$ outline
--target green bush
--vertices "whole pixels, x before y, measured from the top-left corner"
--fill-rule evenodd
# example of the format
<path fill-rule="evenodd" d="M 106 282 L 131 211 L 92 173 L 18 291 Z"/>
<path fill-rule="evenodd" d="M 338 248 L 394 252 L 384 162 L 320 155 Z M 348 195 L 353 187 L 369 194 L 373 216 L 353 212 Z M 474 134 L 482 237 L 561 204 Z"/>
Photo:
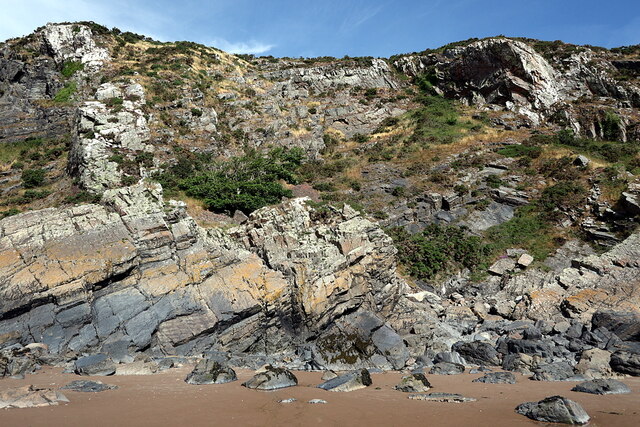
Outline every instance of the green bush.
<path fill-rule="evenodd" d="M 83 70 L 84 66 L 81 62 L 77 61 L 68 61 L 63 64 L 63 66 L 61 72 L 64 77 L 68 78 L 70 77 L 78 71 Z"/>
<path fill-rule="evenodd" d="M 538 158 L 542 153 L 542 148 L 538 146 L 526 145 L 510 145 L 497 151 L 497 153 L 506 157 L 521 157 L 525 156 L 532 159 Z"/>
<path fill-rule="evenodd" d="M 540 208 L 544 211 L 546 215 L 552 219 L 556 217 L 555 212 L 559 209 L 564 210 L 573 209 L 577 209 L 584 205 L 584 200 L 587 194 L 587 190 L 580 184 L 573 181 L 561 181 L 554 185 L 544 189 L 538 203 Z"/>
<path fill-rule="evenodd" d="M 53 99 L 54 102 L 59 103 L 67 103 L 71 101 L 77 89 L 77 86 L 75 82 L 69 82 L 61 89 L 57 92 Z"/>
<path fill-rule="evenodd" d="M 25 188 L 33 188 L 38 187 L 44 184 L 45 177 L 46 173 L 43 169 L 27 169 L 22 172 L 22 183 Z"/>
<path fill-rule="evenodd" d="M 291 183 L 298 182 L 295 174 L 303 159 L 303 151 L 298 148 L 288 149 L 276 148 L 265 154 L 250 149 L 245 155 L 222 161 L 211 161 L 205 158 L 179 156 L 177 163 L 156 178 L 167 188 L 175 188 L 183 190 L 189 196 L 202 200 L 209 210 L 231 214 L 236 210 L 248 213 L 267 205 L 279 203 L 283 197 L 292 197 L 291 191 L 284 188 L 280 181 Z"/>
<path fill-rule="evenodd" d="M 487 248 L 479 237 L 467 235 L 465 228 L 453 226 L 444 226 L 436 224 L 430 224 L 420 233 L 411 235 L 401 227 L 393 228 L 388 231 L 393 239 L 398 250 L 398 256 L 400 260 L 412 276 L 418 279 L 425 280 L 433 279 L 440 273 L 462 268 L 474 269 L 483 260 L 487 253 Z"/>

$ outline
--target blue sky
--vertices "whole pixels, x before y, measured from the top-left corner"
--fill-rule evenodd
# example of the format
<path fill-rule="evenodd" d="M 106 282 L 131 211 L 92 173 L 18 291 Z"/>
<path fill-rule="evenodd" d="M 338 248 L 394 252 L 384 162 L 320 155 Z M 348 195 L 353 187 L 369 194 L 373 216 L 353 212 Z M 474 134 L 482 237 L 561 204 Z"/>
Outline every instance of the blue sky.
<path fill-rule="evenodd" d="M 232 52 L 282 56 L 371 56 L 386 57 L 393 54 L 419 51 L 459 40 L 497 35 L 520 36 L 610 47 L 640 43 L 640 0 L 511 0 L 314 0 L 261 0 L 0 0 L 0 40 L 25 35 L 48 22 L 91 20 L 105 25 L 144 34 L 163 41 L 191 40 Z"/>

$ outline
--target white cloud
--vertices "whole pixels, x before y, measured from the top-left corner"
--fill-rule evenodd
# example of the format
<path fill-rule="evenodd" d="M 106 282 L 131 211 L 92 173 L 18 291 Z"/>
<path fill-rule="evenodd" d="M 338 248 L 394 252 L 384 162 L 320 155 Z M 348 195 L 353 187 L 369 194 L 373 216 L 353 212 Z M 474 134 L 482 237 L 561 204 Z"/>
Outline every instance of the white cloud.
<path fill-rule="evenodd" d="M 210 44 L 215 47 L 224 51 L 235 54 L 263 54 L 275 47 L 275 45 L 252 40 L 244 42 L 231 42 L 223 38 L 215 38 Z"/>

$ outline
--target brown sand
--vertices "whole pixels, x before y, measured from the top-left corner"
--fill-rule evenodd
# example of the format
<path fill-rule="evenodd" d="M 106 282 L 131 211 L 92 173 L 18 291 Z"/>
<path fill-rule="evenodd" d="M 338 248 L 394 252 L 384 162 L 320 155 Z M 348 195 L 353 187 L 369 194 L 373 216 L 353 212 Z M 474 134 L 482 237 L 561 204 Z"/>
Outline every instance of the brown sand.
<path fill-rule="evenodd" d="M 251 371 L 238 371 L 239 381 L 223 385 L 190 385 L 182 381 L 191 368 L 180 368 L 149 376 L 116 376 L 91 378 L 110 384 L 118 385 L 119 389 L 96 393 L 64 392 L 71 403 L 50 407 L 0 410 L 0 426 L 273 426 L 277 425 L 298 426 L 320 425 L 341 426 L 401 426 L 412 425 L 455 426 L 498 426 L 539 425 L 514 412 L 515 406 L 526 401 L 536 401 L 552 395 L 562 395 L 580 403 L 592 417 L 591 426 L 640 426 L 640 378 L 623 379 L 632 388 L 633 394 L 600 396 L 571 392 L 574 382 L 536 382 L 519 375 L 515 385 L 476 384 L 470 381 L 480 376 L 467 374 L 452 376 L 427 375 L 435 391 L 458 393 L 479 399 L 469 403 L 443 403 L 409 400 L 406 394 L 392 389 L 403 374 L 397 373 L 372 374 L 373 387 L 348 393 L 328 392 L 314 387 L 320 383 L 321 373 L 296 372 L 300 386 L 271 392 L 254 391 L 242 387 L 240 383 L 253 376 Z M 47 368 L 23 380 L 0 379 L 0 389 L 30 384 L 41 387 L 60 387 L 73 380 L 88 378 L 62 373 L 60 369 Z M 313 398 L 325 399 L 327 404 L 307 404 Z M 283 404 L 277 401 L 292 397 L 298 402 Z"/>

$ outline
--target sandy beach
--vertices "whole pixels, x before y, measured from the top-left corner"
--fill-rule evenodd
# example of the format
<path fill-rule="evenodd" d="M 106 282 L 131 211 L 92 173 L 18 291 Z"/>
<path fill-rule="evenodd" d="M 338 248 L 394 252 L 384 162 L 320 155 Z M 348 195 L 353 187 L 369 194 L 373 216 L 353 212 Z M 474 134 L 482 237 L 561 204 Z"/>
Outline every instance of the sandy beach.
<path fill-rule="evenodd" d="M 150 376 L 115 376 L 90 378 L 109 384 L 118 385 L 118 389 L 98 393 L 64 392 L 70 403 L 50 407 L 0 410 L 0 426 L 153 426 L 176 425 L 201 426 L 298 426 L 319 425 L 342 426 L 394 426 L 417 425 L 454 426 L 469 425 L 498 427 L 538 424 L 514 412 L 514 408 L 521 403 L 559 394 L 580 403 L 592 417 L 591 426 L 640 426 L 640 378 L 627 378 L 623 380 L 632 390 L 632 394 L 600 396 L 569 391 L 576 382 L 537 382 L 517 374 L 517 384 L 507 385 L 472 383 L 480 375 L 465 374 L 453 376 L 428 375 L 434 391 L 459 393 L 479 400 L 467 403 L 439 403 L 411 400 L 403 393 L 393 389 L 403 374 L 396 372 L 372 374 L 373 385 L 365 389 L 347 393 L 328 392 L 314 387 L 321 382 L 321 372 L 295 372 L 300 386 L 271 392 L 254 391 L 242 387 L 241 383 L 253 375 L 252 371 L 238 370 L 239 381 L 222 385 L 188 385 L 183 380 L 191 367 L 185 367 Z M 63 373 L 58 368 L 45 368 L 38 373 L 27 376 L 24 380 L 6 379 L 0 381 L 0 390 L 30 384 L 39 387 L 59 388 L 74 380 L 89 378 Z M 324 399 L 328 404 L 308 404 L 310 399 Z M 296 398 L 296 402 L 285 404 L 278 400 Z"/>

